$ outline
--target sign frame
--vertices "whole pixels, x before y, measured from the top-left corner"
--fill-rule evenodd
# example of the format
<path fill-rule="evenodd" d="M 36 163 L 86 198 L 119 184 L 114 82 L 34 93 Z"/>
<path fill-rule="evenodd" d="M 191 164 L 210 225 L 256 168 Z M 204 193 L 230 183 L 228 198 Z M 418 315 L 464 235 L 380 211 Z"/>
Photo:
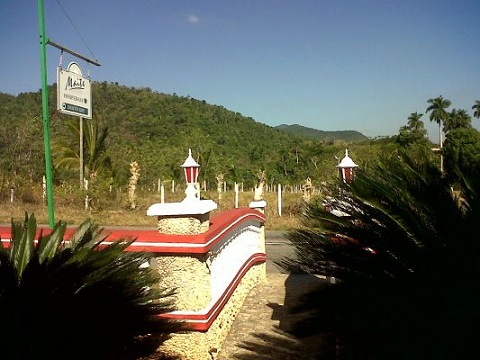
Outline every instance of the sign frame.
<path fill-rule="evenodd" d="M 87 119 L 92 119 L 91 82 L 90 78 L 83 77 L 80 66 L 75 62 L 70 62 L 66 70 L 65 70 L 60 67 L 57 68 L 57 110 L 61 113 L 81 117 Z"/>

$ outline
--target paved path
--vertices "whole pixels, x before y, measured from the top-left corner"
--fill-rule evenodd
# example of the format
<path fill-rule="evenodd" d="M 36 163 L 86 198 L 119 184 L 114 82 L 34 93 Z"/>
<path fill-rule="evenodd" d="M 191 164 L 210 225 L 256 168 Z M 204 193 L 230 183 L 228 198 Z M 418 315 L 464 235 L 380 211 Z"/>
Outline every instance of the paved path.
<path fill-rule="evenodd" d="M 304 360 L 313 359 L 314 348 L 320 346 L 320 341 L 309 339 L 301 344 L 286 333 L 297 316 L 289 313 L 290 309 L 297 303 L 299 296 L 306 291 L 321 284 L 325 281 L 308 275 L 294 275 L 276 273 L 267 275 L 267 282 L 252 289 L 242 307 L 224 344 L 217 357 L 218 360 L 229 360 L 233 359 L 250 360 L 295 360 L 300 359 Z"/>
<path fill-rule="evenodd" d="M 281 232 L 267 231 L 266 240 L 268 260 L 267 265 L 267 282 L 258 286 L 251 290 L 234 322 L 231 330 L 217 356 L 216 360 L 307 360 L 314 359 L 321 352 L 325 359 L 333 359 L 331 342 L 320 338 L 306 339 L 301 343 L 287 333 L 294 321 L 298 319 L 298 315 L 291 314 L 291 309 L 297 304 L 300 297 L 307 291 L 325 283 L 325 280 L 309 275 L 284 273 L 274 263 L 285 257 L 293 257 L 294 253 Z"/>

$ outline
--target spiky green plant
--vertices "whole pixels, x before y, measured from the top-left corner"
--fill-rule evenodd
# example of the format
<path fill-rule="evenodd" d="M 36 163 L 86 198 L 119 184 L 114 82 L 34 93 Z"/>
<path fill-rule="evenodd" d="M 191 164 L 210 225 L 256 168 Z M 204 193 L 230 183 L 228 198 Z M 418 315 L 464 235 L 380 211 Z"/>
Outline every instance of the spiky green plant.
<path fill-rule="evenodd" d="M 162 288 L 160 275 L 150 268 L 141 265 L 150 259 L 145 253 L 123 251 L 134 241 L 121 240 L 108 245 L 102 244 L 106 237 L 98 227 L 89 220 L 80 225 L 67 241 L 63 241 L 66 229 L 66 223 L 59 221 L 49 234 L 40 233 L 36 244 L 37 226 L 35 216 L 26 214 L 23 223 L 12 222 L 12 236 L 9 245 L 0 249 L 0 309 L 2 313 L 0 325 L 0 358 L 5 359 L 131 359 L 151 353 L 165 340 L 169 333 L 179 330 L 181 325 L 158 316 L 174 309 L 171 299 L 172 290 Z"/>
<path fill-rule="evenodd" d="M 334 277 L 337 281 L 308 294 L 295 311 L 310 315 L 297 324 L 292 331 L 298 336 L 334 334 L 337 342 L 336 350 L 338 359 L 442 359 L 467 358 L 475 343 L 471 329 L 477 327 L 480 320 L 478 275 L 480 275 L 478 222 L 480 218 L 480 188 L 463 178 L 461 191 L 456 195 L 436 165 L 426 159 L 406 157 L 391 157 L 364 172 L 360 172 L 353 183 L 331 190 L 331 196 L 325 201 L 312 203 L 306 207 L 303 228 L 290 231 L 287 235 L 296 250 L 296 257 L 282 261 L 282 267 L 299 269 L 310 274 Z M 338 217 L 329 212 L 328 208 L 334 208 L 348 215 Z"/>

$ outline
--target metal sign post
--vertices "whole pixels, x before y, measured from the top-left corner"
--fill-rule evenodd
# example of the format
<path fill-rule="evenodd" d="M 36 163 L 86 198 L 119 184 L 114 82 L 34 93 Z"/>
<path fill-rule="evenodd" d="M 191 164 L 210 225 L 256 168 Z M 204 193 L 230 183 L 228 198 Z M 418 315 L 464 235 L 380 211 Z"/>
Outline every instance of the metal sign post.
<path fill-rule="evenodd" d="M 46 35 L 45 30 L 44 4 L 43 0 L 37 0 L 39 24 L 40 48 L 41 68 L 42 100 L 43 114 L 44 136 L 46 185 L 47 201 L 49 221 L 49 226 L 53 229 L 55 222 L 54 212 L 53 193 L 52 168 L 52 164 L 50 148 L 50 130 L 49 117 L 48 94 L 46 45 L 48 44 L 96 66 L 100 66 L 97 60 L 92 60 L 86 57 L 60 45 L 49 40 Z M 67 108 L 79 114 L 86 115 L 84 106 L 72 106 L 66 105 Z M 91 110 L 89 116 L 91 117 Z"/>
<path fill-rule="evenodd" d="M 80 121 L 79 128 L 80 141 L 79 141 L 80 171 L 80 188 L 84 189 L 83 140 L 83 118 L 92 119 L 91 83 L 90 79 L 83 76 L 80 66 L 76 62 L 71 62 L 66 71 L 59 67 L 57 70 L 57 110 L 61 113 L 69 115 L 79 116 Z"/>
<path fill-rule="evenodd" d="M 39 16 L 40 49 L 41 65 L 42 100 L 43 112 L 44 137 L 45 159 L 46 175 L 47 201 L 49 221 L 49 225 L 52 229 L 55 223 L 54 211 L 52 181 L 52 165 L 50 149 L 50 129 L 49 120 L 48 97 L 47 72 L 46 47 L 48 40 L 45 33 L 45 29 L 43 5 L 43 0 L 38 0 Z"/>

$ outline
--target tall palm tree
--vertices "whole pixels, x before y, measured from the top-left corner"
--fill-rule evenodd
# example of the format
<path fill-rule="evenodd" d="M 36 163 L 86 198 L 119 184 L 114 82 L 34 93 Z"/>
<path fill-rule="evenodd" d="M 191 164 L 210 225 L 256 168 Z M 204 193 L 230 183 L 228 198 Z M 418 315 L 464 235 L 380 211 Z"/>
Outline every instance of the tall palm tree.
<path fill-rule="evenodd" d="M 418 112 L 414 112 L 413 114 L 412 112 L 408 118 L 407 124 L 411 131 L 412 130 L 419 130 L 423 128 L 424 126 L 423 120 L 422 122 L 421 120 L 421 116 L 422 118 L 423 114 L 418 114 Z"/>
<path fill-rule="evenodd" d="M 478 119 L 479 117 L 480 119 L 480 101 L 478 100 L 476 100 L 474 106 L 473 104 L 472 108 L 474 111 L 474 112 L 473 116 Z"/>
<path fill-rule="evenodd" d="M 442 97 L 444 96 L 438 96 L 440 97 L 430 99 L 427 101 L 430 105 L 427 107 L 426 112 L 430 112 L 430 121 L 436 122 L 439 126 L 439 145 L 441 149 L 443 145 L 442 136 L 442 124 L 448 119 L 449 115 L 446 109 L 451 106 L 451 101 Z"/>
<path fill-rule="evenodd" d="M 181 326 L 158 315 L 173 310 L 172 291 L 162 288 L 159 273 L 148 267 L 141 266 L 150 259 L 147 254 L 123 251 L 133 242 L 124 240 L 108 245 L 101 244 L 106 237 L 91 221 L 85 221 L 65 243 L 66 222 L 58 222 L 49 235 L 40 234 L 35 246 L 37 229 L 35 217 L 26 215 L 24 223 L 12 223 L 12 238 L 7 249 L 0 246 L 0 307 L 3 311 L 0 327 L 0 357 L 7 360 L 20 359 L 134 359 L 154 352 L 168 334 L 179 330 Z"/>
<path fill-rule="evenodd" d="M 430 112 L 430 121 L 433 121 L 437 123 L 439 127 L 439 146 L 441 150 L 443 147 L 442 124 L 448 119 L 449 115 L 447 108 L 451 106 L 451 101 L 442 97 L 444 96 L 438 96 L 440 97 L 430 99 L 427 101 L 430 105 L 427 107 L 426 112 Z M 440 166 L 442 174 L 443 172 L 443 155 L 441 155 L 441 164 Z"/>
<path fill-rule="evenodd" d="M 307 204 L 302 228 L 290 231 L 287 235 L 295 249 L 295 257 L 283 261 L 281 265 L 288 269 L 296 269 L 310 274 L 334 277 L 336 282 L 322 287 L 305 296 L 297 309 L 298 313 L 305 314 L 292 330 L 299 337 L 322 334 L 336 334 L 338 349 L 342 359 L 399 359 L 428 358 L 442 359 L 465 358 L 475 347 L 477 341 L 468 328 L 480 322 L 478 277 L 480 273 L 480 265 L 477 260 L 480 253 L 476 224 L 480 215 L 480 186 L 461 177 L 461 188 L 458 196 L 453 195 L 450 186 L 434 163 L 423 157 L 414 158 L 407 156 L 400 159 L 396 155 L 365 171 L 357 173 L 356 180 L 349 185 L 331 189 L 331 197 Z M 325 208 L 336 208 L 348 216 L 337 217 Z"/>

